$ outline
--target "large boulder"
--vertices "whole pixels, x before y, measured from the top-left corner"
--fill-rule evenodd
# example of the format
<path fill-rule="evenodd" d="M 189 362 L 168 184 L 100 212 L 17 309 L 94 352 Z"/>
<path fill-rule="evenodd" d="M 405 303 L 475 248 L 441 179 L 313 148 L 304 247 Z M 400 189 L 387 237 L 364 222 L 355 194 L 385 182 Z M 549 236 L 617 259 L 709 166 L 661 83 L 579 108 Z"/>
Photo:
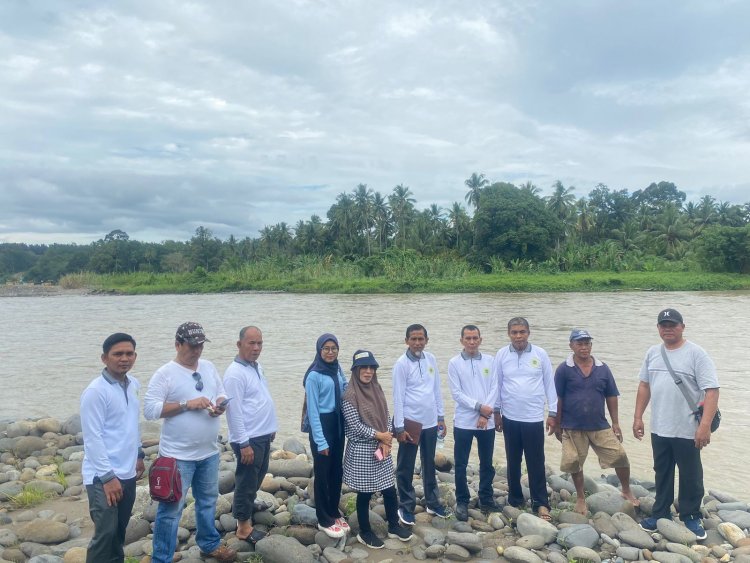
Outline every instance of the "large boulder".
<path fill-rule="evenodd" d="M 592 548 L 598 544 L 599 538 L 598 532 L 589 524 L 577 524 L 561 529 L 557 535 L 557 543 L 566 548 L 580 546 Z"/>
<path fill-rule="evenodd" d="M 304 477 L 309 478 L 312 474 L 312 464 L 308 461 L 298 458 L 285 460 L 270 460 L 269 465 L 268 472 L 275 476 L 279 476 L 287 478 L 296 477 Z"/>
<path fill-rule="evenodd" d="M 255 551 L 261 556 L 264 563 L 314 563 L 315 559 L 311 551 L 309 550 L 296 540 L 290 537 L 274 534 L 266 537 L 258 542 L 255 547 Z"/>
<path fill-rule="evenodd" d="M 80 414 L 73 414 L 62 423 L 62 433 L 65 434 L 77 435 L 78 433 L 82 432 L 82 428 Z"/>
<path fill-rule="evenodd" d="M 531 535 L 539 535 L 544 538 L 545 544 L 554 542 L 557 536 L 558 530 L 554 525 L 532 514 L 523 512 L 519 515 L 517 521 L 517 530 L 522 536 Z"/>
<path fill-rule="evenodd" d="M 44 418 L 37 420 L 36 425 L 37 430 L 43 433 L 47 432 L 51 432 L 56 434 L 60 433 L 62 429 L 62 425 L 60 421 L 54 418 Z"/>
<path fill-rule="evenodd" d="M 45 544 L 57 544 L 66 541 L 70 536 L 70 530 L 67 524 L 59 522 L 37 518 L 28 523 L 21 528 L 18 533 L 19 538 L 23 541 Z"/>
<path fill-rule="evenodd" d="M 18 439 L 14 447 L 14 454 L 19 458 L 27 458 L 35 452 L 40 452 L 47 447 L 47 442 L 40 437 L 34 436 L 23 436 Z"/>

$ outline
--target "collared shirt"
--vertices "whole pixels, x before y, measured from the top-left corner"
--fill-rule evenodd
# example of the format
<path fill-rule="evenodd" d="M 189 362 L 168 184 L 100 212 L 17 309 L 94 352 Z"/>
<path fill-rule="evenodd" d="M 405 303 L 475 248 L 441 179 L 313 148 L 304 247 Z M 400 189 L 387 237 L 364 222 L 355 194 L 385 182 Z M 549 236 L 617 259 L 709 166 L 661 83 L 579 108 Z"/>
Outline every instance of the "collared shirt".
<path fill-rule="evenodd" d="M 524 351 L 518 352 L 511 344 L 498 350 L 493 365 L 493 373 L 498 380 L 498 399 L 495 404 L 495 409 L 511 420 L 523 422 L 535 422 L 544 421 L 544 409 L 546 401 L 550 414 L 557 412 L 557 397 L 552 366 L 546 351 L 529 343 Z"/>
<path fill-rule="evenodd" d="M 396 432 L 403 431 L 405 418 L 421 423 L 423 429 L 434 427 L 444 419 L 444 409 L 440 387 L 440 374 L 434 354 L 423 351 L 421 357 L 417 357 L 408 350 L 397 360 L 393 367 L 394 426 Z"/>
<path fill-rule="evenodd" d="M 479 353 L 471 357 L 463 351 L 450 360 L 448 366 L 448 378 L 452 396 L 456 404 L 454 416 L 454 426 L 461 429 L 476 430 L 479 417 L 479 411 L 482 405 L 494 406 L 497 395 L 497 378 L 492 376 L 492 365 L 495 357 L 490 354 Z M 488 424 L 486 429 L 494 431 L 494 424 Z"/>
<path fill-rule="evenodd" d="M 565 429 L 591 431 L 602 430 L 610 427 L 605 414 L 606 398 L 619 396 L 619 392 L 612 374 L 608 366 L 592 356 L 593 364 L 589 375 L 584 375 L 580 367 L 575 364 L 571 353 L 566 361 L 560 364 L 556 370 L 555 377 L 555 384 L 558 397 L 563 400 L 560 413 L 561 427 Z"/>
<path fill-rule="evenodd" d="M 227 406 L 227 420 L 230 442 L 237 443 L 242 447 L 246 446 L 249 439 L 273 433 L 278 430 L 278 426 L 275 406 L 268 387 L 268 383 L 261 365 L 256 362 L 247 362 L 237 356 L 232 363 L 226 368 L 223 379 L 224 388 L 228 397 L 232 399 Z"/>
<path fill-rule="evenodd" d="M 196 388 L 196 381 L 193 376 L 194 371 L 174 361 L 169 362 L 158 369 L 151 378 L 144 400 L 144 415 L 147 420 L 156 420 L 160 418 L 165 403 L 177 403 L 201 397 L 205 397 L 214 403 L 221 397 L 227 396 L 216 368 L 211 362 L 201 358 L 195 371 L 201 375 L 203 387 L 200 391 Z M 220 417 L 211 417 L 207 409 L 184 411 L 163 420 L 159 448 L 160 455 L 188 461 L 201 461 L 219 452 L 218 439 L 220 428 Z"/>
<path fill-rule="evenodd" d="M 91 485 L 97 476 L 103 483 L 115 478 L 128 479 L 135 477 L 137 457 L 140 444 L 138 392 L 140 388 L 138 380 L 126 375 L 122 384 L 105 369 L 100 376 L 93 380 L 82 393 L 80 413 L 84 443 L 84 459 L 82 465 L 82 473 L 84 485 Z"/>

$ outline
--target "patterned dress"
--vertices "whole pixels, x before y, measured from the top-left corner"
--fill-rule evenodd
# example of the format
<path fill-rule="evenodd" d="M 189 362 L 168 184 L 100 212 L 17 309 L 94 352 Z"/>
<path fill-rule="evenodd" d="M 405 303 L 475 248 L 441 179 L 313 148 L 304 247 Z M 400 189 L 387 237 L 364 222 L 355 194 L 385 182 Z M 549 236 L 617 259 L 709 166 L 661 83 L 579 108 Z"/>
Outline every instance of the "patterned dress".
<path fill-rule="evenodd" d="M 352 489 L 359 492 L 375 492 L 384 490 L 394 485 L 394 468 L 391 456 L 379 461 L 373 456 L 379 442 L 374 438 L 375 430 L 363 422 L 357 410 L 347 401 L 343 401 L 342 405 L 345 422 L 345 430 L 347 441 L 345 452 L 343 474 L 343 481 Z M 387 413 L 388 423 L 388 432 L 392 431 L 391 420 Z"/>

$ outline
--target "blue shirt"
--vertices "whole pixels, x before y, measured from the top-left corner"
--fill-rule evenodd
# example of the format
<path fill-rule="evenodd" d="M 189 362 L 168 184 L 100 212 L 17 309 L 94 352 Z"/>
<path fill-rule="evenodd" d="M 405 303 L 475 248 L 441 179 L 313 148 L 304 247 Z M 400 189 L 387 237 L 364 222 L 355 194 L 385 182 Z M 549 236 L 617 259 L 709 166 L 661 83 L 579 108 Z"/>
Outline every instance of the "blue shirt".
<path fill-rule="evenodd" d="M 605 404 L 608 397 L 618 396 L 619 392 L 611 372 L 607 365 L 596 359 L 589 375 L 585 376 L 579 367 L 575 365 L 571 355 L 567 360 L 559 365 L 555 374 L 555 384 L 558 395 L 562 401 L 561 422 L 561 427 L 565 429 L 593 431 L 606 429 L 610 427 L 605 415 Z"/>
<path fill-rule="evenodd" d="M 312 370 L 308 375 L 305 386 L 307 405 L 307 414 L 310 425 L 310 431 L 318 451 L 330 448 L 323 433 L 319 415 L 333 412 L 337 410 L 335 390 L 332 377 Z M 340 395 L 342 398 L 348 383 L 339 369 L 338 378 L 340 389 Z M 339 411 L 342 405 L 337 405 Z"/>

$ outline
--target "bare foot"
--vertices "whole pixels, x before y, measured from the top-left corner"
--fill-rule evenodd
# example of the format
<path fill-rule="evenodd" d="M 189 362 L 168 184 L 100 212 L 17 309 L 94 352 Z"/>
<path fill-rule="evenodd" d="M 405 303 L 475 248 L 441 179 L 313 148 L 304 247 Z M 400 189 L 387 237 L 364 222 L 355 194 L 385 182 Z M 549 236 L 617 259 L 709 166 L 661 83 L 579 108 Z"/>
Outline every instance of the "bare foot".
<path fill-rule="evenodd" d="M 585 516 L 587 515 L 588 511 L 585 499 L 577 499 L 574 511 Z"/>
<path fill-rule="evenodd" d="M 640 501 L 633 495 L 631 491 L 628 490 L 627 492 L 623 492 L 622 491 L 621 496 L 628 501 L 635 507 L 641 506 L 640 505 Z"/>
<path fill-rule="evenodd" d="M 539 518 L 547 522 L 551 522 L 551 515 L 549 511 L 545 506 L 541 506 L 538 510 L 537 515 Z"/>
<path fill-rule="evenodd" d="M 247 522 L 242 522 L 238 523 L 235 535 L 239 539 L 244 541 L 250 536 L 253 530 L 253 527 L 248 520 Z"/>

